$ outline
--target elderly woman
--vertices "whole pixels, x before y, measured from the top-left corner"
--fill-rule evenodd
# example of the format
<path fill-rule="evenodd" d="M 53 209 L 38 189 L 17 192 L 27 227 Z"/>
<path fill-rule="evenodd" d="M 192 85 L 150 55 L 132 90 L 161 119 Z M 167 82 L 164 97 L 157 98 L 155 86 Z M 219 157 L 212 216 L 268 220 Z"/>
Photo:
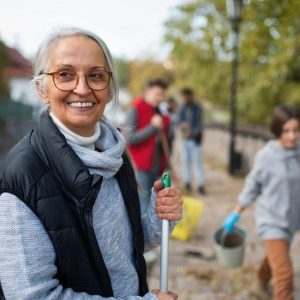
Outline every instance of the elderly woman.
<path fill-rule="evenodd" d="M 149 209 L 141 217 L 136 183 L 133 171 L 125 150 L 125 142 L 118 130 L 103 118 L 103 113 L 108 102 L 117 100 L 117 82 L 110 53 L 104 42 L 94 34 L 81 29 L 69 28 L 59 31 L 50 37 L 40 46 L 34 63 L 35 81 L 38 93 L 47 105 L 47 109 L 42 113 L 33 131 L 17 144 L 8 155 L 1 168 L 0 181 L 0 279 L 4 295 L 6 299 L 165 299 L 177 299 L 177 295 L 171 292 L 164 293 L 154 290 L 149 293 L 146 280 L 146 268 L 143 256 L 144 248 L 149 249 L 159 244 L 161 233 L 161 219 L 171 220 L 171 227 L 181 216 L 182 201 L 179 190 L 172 188 L 162 189 L 162 185 L 159 181 L 155 182 Z"/>

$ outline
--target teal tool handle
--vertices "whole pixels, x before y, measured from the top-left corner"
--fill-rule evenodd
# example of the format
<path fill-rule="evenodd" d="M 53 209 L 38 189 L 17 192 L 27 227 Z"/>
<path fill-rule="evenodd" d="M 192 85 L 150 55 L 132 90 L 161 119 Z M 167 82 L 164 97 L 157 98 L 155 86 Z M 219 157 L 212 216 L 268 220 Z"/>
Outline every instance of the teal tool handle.
<path fill-rule="evenodd" d="M 161 243 L 160 264 L 160 291 L 163 292 L 168 292 L 168 257 L 169 239 L 168 241 L 169 235 L 169 221 L 167 220 L 162 220 L 162 234 Z M 163 184 L 163 188 L 171 187 L 171 178 L 169 173 L 168 172 L 164 172 L 161 179 Z"/>
<path fill-rule="evenodd" d="M 163 184 L 163 188 L 171 187 L 171 177 L 169 173 L 170 172 L 164 172 L 161 179 Z"/>

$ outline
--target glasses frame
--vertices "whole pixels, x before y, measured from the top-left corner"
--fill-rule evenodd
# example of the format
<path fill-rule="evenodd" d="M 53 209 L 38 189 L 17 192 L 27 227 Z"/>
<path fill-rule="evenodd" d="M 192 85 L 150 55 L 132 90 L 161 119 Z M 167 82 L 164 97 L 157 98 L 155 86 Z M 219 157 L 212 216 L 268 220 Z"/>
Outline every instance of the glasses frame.
<path fill-rule="evenodd" d="M 90 89 L 94 91 L 98 91 L 105 90 L 109 86 L 111 78 L 113 77 L 113 73 L 110 71 L 105 70 L 101 70 L 109 75 L 107 86 L 105 88 L 97 89 L 91 88 L 88 82 L 87 77 L 88 74 L 78 74 L 74 72 L 76 75 L 76 83 L 73 89 L 67 89 L 67 90 L 59 88 L 56 84 L 55 81 L 55 75 L 63 71 L 47 72 L 41 72 L 40 75 L 47 75 L 51 76 L 55 87 L 59 90 L 64 91 L 71 91 L 75 89 L 77 87 L 80 75 L 85 77 L 85 81 L 87 85 Z"/>

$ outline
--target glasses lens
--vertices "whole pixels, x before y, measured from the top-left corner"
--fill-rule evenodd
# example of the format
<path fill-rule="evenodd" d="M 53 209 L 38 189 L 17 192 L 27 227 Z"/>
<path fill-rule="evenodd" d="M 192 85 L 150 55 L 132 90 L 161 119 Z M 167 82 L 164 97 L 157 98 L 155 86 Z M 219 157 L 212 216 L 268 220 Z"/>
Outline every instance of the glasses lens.
<path fill-rule="evenodd" d="M 55 85 L 58 89 L 65 91 L 69 91 L 75 89 L 77 84 L 77 74 L 73 72 L 67 71 L 62 71 L 54 73 L 53 72 L 53 77 Z M 89 87 L 93 90 L 102 90 L 107 88 L 109 84 L 110 80 L 110 73 L 102 70 L 96 70 L 91 72 L 86 75 L 86 80 Z"/>
<path fill-rule="evenodd" d="M 66 91 L 74 89 L 76 86 L 76 81 L 77 83 L 76 76 L 77 78 L 76 73 L 68 71 L 63 71 L 55 73 L 54 74 L 54 82 L 57 88 Z"/>
<path fill-rule="evenodd" d="M 109 73 L 102 70 L 95 70 L 87 75 L 87 82 L 90 88 L 94 90 L 101 90 L 107 88 L 108 85 L 110 80 L 110 76 Z"/>

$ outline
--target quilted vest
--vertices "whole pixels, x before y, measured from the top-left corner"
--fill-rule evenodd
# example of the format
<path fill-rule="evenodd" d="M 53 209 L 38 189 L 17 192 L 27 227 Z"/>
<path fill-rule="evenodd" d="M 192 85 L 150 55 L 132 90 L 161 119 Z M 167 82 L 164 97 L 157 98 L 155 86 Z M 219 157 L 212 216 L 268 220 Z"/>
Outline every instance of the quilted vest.
<path fill-rule="evenodd" d="M 34 130 L 26 136 L 9 152 L 0 169 L 0 194 L 6 192 L 13 194 L 26 204 L 42 222 L 53 244 L 56 254 L 57 278 L 65 288 L 70 288 L 78 292 L 84 292 L 94 295 L 100 295 L 104 297 L 114 297 L 110 278 L 97 241 L 92 222 L 92 212 L 95 201 L 101 187 L 102 177 L 98 175 L 91 175 L 88 169 L 67 143 L 64 137 L 53 123 L 46 111 L 40 118 Z M 127 211 L 131 226 L 136 270 L 139 277 L 140 289 L 140 297 L 149 292 L 146 280 L 146 264 L 143 256 L 144 248 L 144 242 L 136 183 L 132 167 L 127 156 L 124 153 L 123 158 L 124 163 L 116 175 Z"/>

